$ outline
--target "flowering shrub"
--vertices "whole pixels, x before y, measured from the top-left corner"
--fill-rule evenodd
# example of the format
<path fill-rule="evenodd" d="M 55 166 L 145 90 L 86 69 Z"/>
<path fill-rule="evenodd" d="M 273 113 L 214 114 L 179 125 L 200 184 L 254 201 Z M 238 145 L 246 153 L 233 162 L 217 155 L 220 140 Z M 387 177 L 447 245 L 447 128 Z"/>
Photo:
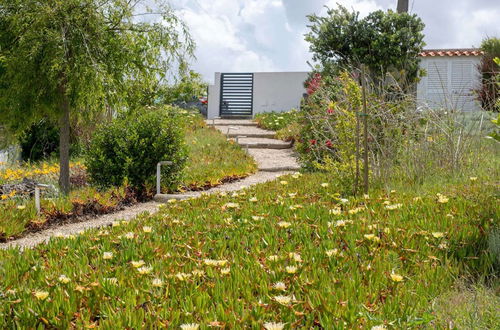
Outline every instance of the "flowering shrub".
<path fill-rule="evenodd" d="M 292 111 L 282 112 L 269 112 L 256 114 L 255 119 L 258 126 L 264 129 L 275 131 L 278 131 L 285 128 L 289 125 L 297 121 L 300 116 L 300 112 L 295 109 L 290 110 Z"/>
<path fill-rule="evenodd" d="M 355 159 L 356 121 L 355 111 L 361 106 L 361 90 L 357 83 L 346 73 L 342 73 L 338 78 L 325 77 L 323 81 L 319 81 L 319 76 L 311 80 L 307 89 L 311 92 L 302 105 L 303 116 L 302 127 L 296 149 L 300 152 L 300 160 L 305 168 L 327 170 L 333 173 L 336 179 L 343 181 L 346 187 L 351 185 L 354 177 Z"/>
<path fill-rule="evenodd" d="M 162 183 L 168 187 L 175 189 L 178 182 L 187 157 L 186 149 L 183 140 L 184 136 L 183 125 L 178 122 L 179 114 L 176 108 L 167 107 L 159 109 L 152 109 L 135 118 L 123 118 L 115 120 L 109 125 L 101 127 L 94 135 L 85 156 L 85 162 L 91 182 L 101 187 L 118 186 L 126 183 L 143 194 L 150 188 L 154 187 L 157 163 L 161 161 L 172 161 L 174 165 L 162 166 Z"/>

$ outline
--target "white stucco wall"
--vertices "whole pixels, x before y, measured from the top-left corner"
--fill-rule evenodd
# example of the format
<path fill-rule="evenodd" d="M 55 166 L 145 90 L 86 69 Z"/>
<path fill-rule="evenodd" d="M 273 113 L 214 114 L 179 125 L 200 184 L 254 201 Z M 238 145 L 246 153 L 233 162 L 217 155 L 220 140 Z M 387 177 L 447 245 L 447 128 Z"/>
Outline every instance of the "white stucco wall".
<path fill-rule="evenodd" d="M 308 72 L 259 72 L 254 74 L 253 112 L 254 115 L 258 113 L 275 111 L 277 112 L 288 111 L 292 109 L 299 109 L 301 99 L 306 91 L 304 87 L 304 82 L 307 78 Z"/>
<path fill-rule="evenodd" d="M 426 70 L 427 75 L 422 78 L 417 86 L 417 103 L 419 107 L 443 108 L 464 111 L 477 111 L 481 110 L 480 104 L 475 98 L 473 90 L 478 88 L 481 84 L 481 76 L 479 72 L 478 67 L 481 58 L 477 56 L 436 56 L 434 57 L 422 57 L 420 67 Z M 431 70 L 435 71 L 433 76 Z"/>
<path fill-rule="evenodd" d="M 275 111 L 288 111 L 292 109 L 298 109 L 303 95 L 306 91 L 303 85 L 308 76 L 308 72 L 258 72 L 254 73 L 253 90 L 253 116 L 257 113 Z M 220 85 L 221 73 L 215 73 L 214 84 L 209 86 L 208 97 L 208 108 L 207 115 L 208 119 L 219 117 L 220 91 Z"/>

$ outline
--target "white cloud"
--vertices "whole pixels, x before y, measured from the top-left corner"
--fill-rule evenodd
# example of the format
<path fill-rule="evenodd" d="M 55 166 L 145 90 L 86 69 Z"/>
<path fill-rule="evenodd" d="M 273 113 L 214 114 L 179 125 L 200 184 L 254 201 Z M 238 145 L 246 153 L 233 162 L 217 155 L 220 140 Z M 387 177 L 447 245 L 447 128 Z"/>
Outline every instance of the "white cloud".
<path fill-rule="evenodd" d="M 358 10 L 362 17 L 375 10 L 395 9 L 397 0 L 180 0 L 175 2 L 174 6 L 186 21 L 197 44 L 196 56 L 197 60 L 193 65 L 194 69 L 202 73 L 207 80 L 212 81 L 214 72 L 235 71 L 299 71 L 308 70 L 307 62 L 311 57 L 308 51 L 309 45 L 302 39 L 307 30 L 307 15 L 315 12 L 321 14 L 325 13 L 324 5 L 334 8 L 338 3 L 350 9 Z M 500 15 L 500 7 L 497 0 L 441 0 L 419 0 L 410 2 L 410 9 L 422 18 L 426 25 L 425 34 L 428 47 L 438 48 L 451 47 L 469 47 L 478 45 L 485 36 L 500 36 L 500 25 L 497 20 Z"/>

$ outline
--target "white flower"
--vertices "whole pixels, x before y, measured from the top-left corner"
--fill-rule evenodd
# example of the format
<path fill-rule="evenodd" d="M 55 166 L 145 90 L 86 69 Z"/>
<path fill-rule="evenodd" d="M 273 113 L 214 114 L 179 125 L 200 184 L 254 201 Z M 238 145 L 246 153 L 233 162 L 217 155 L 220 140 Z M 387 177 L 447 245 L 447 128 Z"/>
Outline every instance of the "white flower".
<path fill-rule="evenodd" d="M 444 195 L 438 193 L 437 195 L 438 199 L 438 203 L 439 203 L 443 204 L 448 202 L 449 200 L 449 198 Z"/>
<path fill-rule="evenodd" d="M 147 274 L 151 273 L 152 269 L 152 267 L 142 266 L 144 267 L 137 268 L 137 271 L 141 274 Z"/>
<path fill-rule="evenodd" d="M 291 176 L 296 179 L 302 176 L 303 175 L 299 172 L 296 172 Z"/>
<path fill-rule="evenodd" d="M 279 184 L 283 185 L 287 185 L 289 183 L 287 181 L 283 180 L 279 182 L 281 183 Z"/>
<path fill-rule="evenodd" d="M 254 203 L 258 201 L 259 200 L 255 197 L 253 197 L 249 199 L 250 202 L 254 202 Z"/>
<path fill-rule="evenodd" d="M 284 291 L 286 290 L 286 286 L 285 283 L 281 282 L 277 282 L 273 285 L 273 289 L 280 291 Z"/>
<path fill-rule="evenodd" d="M 376 325 L 378 326 L 374 326 L 370 329 L 373 330 L 386 330 L 386 327 L 383 325 Z"/>
<path fill-rule="evenodd" d="M 226 265 L 228 261 L 226 260 L 218 260 L 208 259 L 204 259 L 204 263 L 209 266 L 224 266 Z"/>
<path fill-rule="evenodd" d="M 143 232 L 146 233 L 150 233 L 152 232 L 152 228 L 149 226 L 143 226 Z"/>
<path fill-rule="evenodd" d="M 349 202 L 348 199 L 342 198 L 340 198 L 340 203 L 343 204 L 347 204 Z"/>
<path fill-rule="evenodd" d="M 338 249 L 334 248 L 336 249 L 327 250 L 326 253 L 326 255 L 329 257 L 338 255 L 338 251 L 339 253 Z"/>
<path fill-rule="evenodd" d="M 434 238 L 440 238 L 444 237 L 444 233 L 440 232 L 433 232 L 432 235 Z"/>
<path fill-rule="evenodd" d="M 284 296 L 280 295 L 278 296 L 274 296 L 274 300 L 280 304 L 285 305 L 289 305 L 292 301 L 292 297 L 290 296 Z"/>
<path fill-rule="evenodd" d="M 120 226 L 120 222 L 118 221 L 113 221 L 112 223 L 112 227 L 116 227 Z"/>
<path fill-rule="evenodd" d="M 286 266 L 285 269 L 287 273 L 292 274 L 296 273 L 297 269 L 297 267 L 295 266 Z"/>
<path fill-rule="evenodd" d="M 292 259 L 297 262 L 302 262 L 302 260 L 300 254 L 292 252 L 290 253 L 289 254 L 289 258 Z"/>
<path fill-rule="evenodd" d="M 272 255 L 268 257 L 268 260 L 273 261 L 278 261 L 279 257 L 276 255 Z"/>
<path fill-rule="evenodd" d="M 226 275 L 230 273 L 230 267 L 226 268 L 224 268 L 220 270 L 220 271 L 222 275 Z"/>
<path fill-rule="evenodd" d="M 113 258 L 113 253 L 111 252 L 104 252 L 103 254 L 103 258 L 104 260 L 108 260 Z"/>
<path fill-rule="evenodd" d="M 65 275 L 63 274 L 59 276 L 58 281 L 64 284 L 66 284 L 70 282 L 71 281 L 70 278 L 69 278 Z"/>
<path fill-rule="evenodd" d="M 280 330 L 284 329 L 285 323 L 283 323 L 267 322 L 263 325 L 266 330 Z"/>
<path fill-rule="evenodd" d="M 325 188 L 329 186 L 329 183 L 323 183 L 322 182 L 321 187 Z"/>
<path fill-rule="evenodd" d="M 181 281 L 183 281 L 191 277 L 192 275 L 193 274 L 182 273 L 178 273 L 174 276 Z"/>
<path fill-rule="evenodd" d="M 277 225 L 282 228 L 287 228 L 291 226 L 291 223 L 290 222 L 282 221 L 280 223 L 279 221 Z"/>
<path fill-rule="evenodd" d="M 341 209 L 337 207 L 338 208 L 336 208 L 329 210 L 329 214 L 336 215 L 340 215 L 342 213 Z"/>
<path fill-rule="evenodd" d="M 135 235 L 133 232 L 129 232 L 125 234 L 124 237 L 128 239 L 132 239 L 136 236 Z"/>
<path fill-rule="evenodd" d="M 191 324 L 183 324 L 179 327 L 183 330 L 197 330 L 199 328 L 199 324 L 193 323 L 189 323 Z"/>
<path fill-rule="evenodd" d="M 159 279 L 160 278 L 156 278 L 154 279 L 153 279 L 152 283 L 153 287 L 162 287 L 163 285 L 163 280 Z"/>
<path fill-rule="evenodd" d="M 393 272 L 393 274 L 392 272 L 390 276 L 392 280 L 392 281 L 397 282 L 402 282 L 403 280 L 403 276 L 400 275 Z"/>
<path fill-rule="evenodd" d="M 368 240 L 370 240 L 376 242 L 380 241 L 380 238 L 377 236 L 373 234 L 365 234 L 364 237 Z"/>
<path fill-rule="evenodd" d="M 237 203 L 226 203 L 224 206 L 224 208 L 234 209 L 239 208 L 239 204 Z"/>
<path fill-rule="evenodd" d="M 386 204 L 385 209 L 389 210 L 393 210 L 398 209 L 402 207 L 402 204 L 400 203 L 396 203 L 398 204 L 387 205 Z"/>
<path fill-rule="evenodd" d="M 19 205 L 18 204 L 17 209 L 22 210 L 26 208 L 26 206 L 24 205 Z"/>

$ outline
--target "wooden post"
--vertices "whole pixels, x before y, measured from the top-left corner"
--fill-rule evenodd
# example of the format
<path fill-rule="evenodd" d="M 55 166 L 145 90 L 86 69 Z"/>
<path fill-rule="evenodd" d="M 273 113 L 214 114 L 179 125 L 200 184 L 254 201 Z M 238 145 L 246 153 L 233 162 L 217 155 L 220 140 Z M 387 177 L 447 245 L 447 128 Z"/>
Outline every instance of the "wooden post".
<path fill-rule="evenodd" d="M 363 112 L 362 117 L 363 115 L 364 131 L 364 146 L 363 155 L 364 169 L 363 167 L 364 173 L 364 193 L 368 195 L 369 185 L 369 175 L 368 152 L 368 117 L 366 99 L 366 86 L 365 67 L 366 66 L 362 65 L 361 79 L 362 83 L 362 92 Z"/>
<path fill-rule="evenodd" d="M 398 0 L 397 7 L 397 12 L 400 13 L 407 13 L 409 8 L 409 0 Z"/>
<path fill-rule="evenodd" d="M 360 157 L 359 153 L 360 149 L 360 112 L 357 106 L 355 110 L 356 112 L 356 128 L 355 155 L 355 161 L 356 163 L 354 188 L 353 191 L 354 195 L 356 195 L 358 191 L 359 183 L 359 178 L 360 174 L 359 165 Z"/>

